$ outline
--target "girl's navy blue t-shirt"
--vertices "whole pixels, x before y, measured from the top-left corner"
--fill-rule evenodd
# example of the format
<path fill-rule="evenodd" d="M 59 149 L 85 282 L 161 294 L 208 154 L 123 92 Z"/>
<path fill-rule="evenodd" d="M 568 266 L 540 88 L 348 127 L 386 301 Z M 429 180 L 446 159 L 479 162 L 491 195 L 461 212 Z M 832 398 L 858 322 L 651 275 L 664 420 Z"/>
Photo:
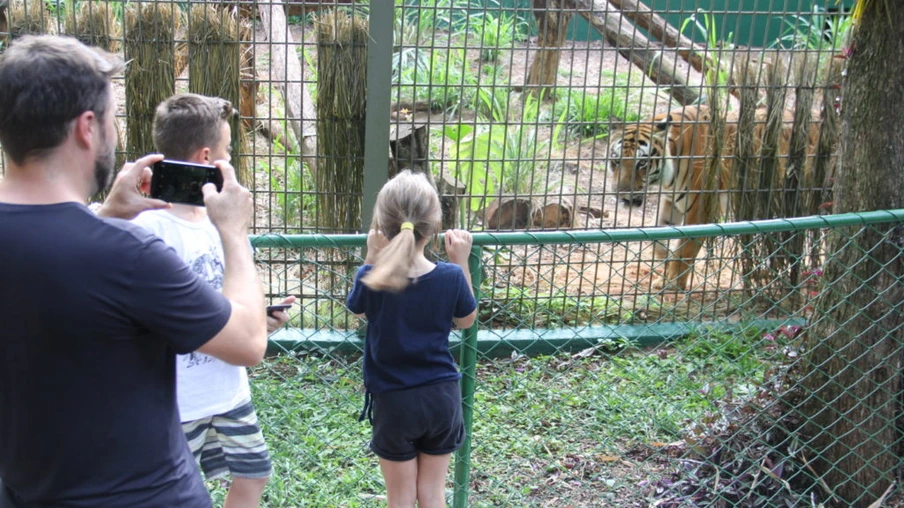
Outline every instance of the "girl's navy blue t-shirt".
<path fill-rule="evenodd" d="M 361 282 L 361 278 L 370 271 L 372 265 L 364 265 L 357 272 L 353 288 L 347 299 L 347 307 L 355 314 L 365 314 L 368 323 L 365 341 L 363 369 L 365 387 L 372 393 L 380 393 L 460 379 L 460 375 L 449 349 L 449 336 L 453 324 L 451 319 L 465 317 L 476 309 L 477 304 L 461 268 L 455 264 L 439 262 L 433 270 L 411 282 L 404 290 L 398 293 L 373 291 Z"/>

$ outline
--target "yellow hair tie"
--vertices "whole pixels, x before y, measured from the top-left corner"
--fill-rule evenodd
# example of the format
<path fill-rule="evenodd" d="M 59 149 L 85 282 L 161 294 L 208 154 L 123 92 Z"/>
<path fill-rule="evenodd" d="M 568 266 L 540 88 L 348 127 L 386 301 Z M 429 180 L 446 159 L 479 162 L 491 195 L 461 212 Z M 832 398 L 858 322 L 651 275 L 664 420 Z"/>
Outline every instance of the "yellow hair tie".
<path fill-rule="evenodd" d="M 400 227 L 400 231 L 403 230 L 409 230 L 414 231 L 414 224 L 410 222 L 403 222 Z"/>

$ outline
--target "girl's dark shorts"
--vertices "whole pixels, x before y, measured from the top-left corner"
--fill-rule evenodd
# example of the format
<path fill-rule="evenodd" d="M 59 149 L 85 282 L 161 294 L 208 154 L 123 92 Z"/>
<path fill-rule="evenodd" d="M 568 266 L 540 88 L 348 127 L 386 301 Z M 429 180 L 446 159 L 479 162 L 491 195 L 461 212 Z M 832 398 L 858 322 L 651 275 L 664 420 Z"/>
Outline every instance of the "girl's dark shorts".
<path fill-rule="evenodd" d="M 455 380 L 408 389 L 376 394 L 372 394 L 373 408 L 373 433 L 370 448 L 380 458 L 393 461 L 407 461 L 415 458 L 419 452 L 431 455 L 441 455 L 451 453 L 460 448 L 464 439 L 464 428 L 462 418 L 462 405 L 459 381 Z"/>

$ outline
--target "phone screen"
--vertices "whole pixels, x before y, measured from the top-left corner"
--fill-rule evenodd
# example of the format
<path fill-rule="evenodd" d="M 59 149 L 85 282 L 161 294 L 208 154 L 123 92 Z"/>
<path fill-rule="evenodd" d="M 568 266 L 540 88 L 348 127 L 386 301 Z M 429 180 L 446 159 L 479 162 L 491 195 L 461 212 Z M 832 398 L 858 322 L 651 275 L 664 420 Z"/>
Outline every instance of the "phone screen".
<path fill-rule="evenodd" d="M 215 166 L 167 160 L 155 162 L 151 184 L 151 197 L 169 202 L 203 206 L 203 195 L 201 188 L 207 183 L 214 183 L 218 191 L 222 189 L 223 181 L 221 171 Z"/>

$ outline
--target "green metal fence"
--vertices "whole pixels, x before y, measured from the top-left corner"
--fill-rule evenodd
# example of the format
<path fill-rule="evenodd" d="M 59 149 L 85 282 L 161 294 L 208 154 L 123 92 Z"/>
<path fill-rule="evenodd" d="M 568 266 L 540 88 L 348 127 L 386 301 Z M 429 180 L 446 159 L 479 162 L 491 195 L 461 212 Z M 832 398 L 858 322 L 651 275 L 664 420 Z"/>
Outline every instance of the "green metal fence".
<path fill-rule="evenodd" d="M 823 267 L 833 264 L 832 253 L 820 250 L 820 267 L 809 272 L 795 288 L 776 280 L 778 291 L 745 291 L 741 282 L 710 295 L 658 292 L 612 295 L 604 278 L 582 287 L 581 283 L 611 263 L 607 250 L 619 245 L 636 254 L 644 242 L 695 237 L 715 237 L 712 250 L 748 237 L 813 234 L 821 244 L 831 235 L 843 235 L 851 246 L 872 233 L 884 234 L 902 226 L 904 210 L 673 228 L 556 232 L 476 233 L 471 268 L 480 303 L 478 324 L 451 339 L 462 371 L 469 441 L 456 457 L 450 500 L 454 506 L 794 506 L 831 502 L 832 488 L 815 478 L 811 465 L 820 459 L 808 449 L 806 433 L 794 410 L 809 399 L 800 389 L 813 344 L 832 339 L 812 335 L 822 322 L 836 320 L 835 314 L 816 314 L 815 302 L 832 288 L 821 281 Z M 271 336 L 271 357 L 254 372 L 254 394 L 277 461 L 277 473 L 267 491 L 271 506 L 378 506 L 382 487 L 375 459 L 365 448 L 369 428 L 354 418 L 363 400 L 360 383 L 361 322 L 347 314 L 342 305 L 363 252 L 365 235 L 260 235 L 252 240 L 273 295 L 294 294 L 302 299 L 289 327 Z M 517 271 L 534 269 L 537 278 L 514 276 Z M 863 263 L 870 262 L 871 248 L 859 252 Z M 888 340 L 900 340 L 900 330 L 889 329 Z M 884 302 L 900 314 L 902 301 Z M 898 243 L 897 264 L 904 260 L 904 248 Z M 638 261 L 655 270 L 655 260 Z M 550 256 L 558 262 L 537 262 Z"/>
<path fill-rule="evenodd" d="M 123 160 L 152 150 L 141 131 L 150 114 L 138 99 L 187 90 L 226 96 L 240 107 L 242 121 L 233 126 L 235 163 L 255 197 L 254 240 L 268 295 L 299 297 L 290 326 L 271 337 L 271 357 L 252 372 L 254 394 L 277 470 L 266 491 L 265 506 L 379 506 L 383 489 L 380 473 L 366 446 L 369 429 L 355 420 L 362 401 L 360 374 L 362 324 L 343 308 L 351 273 L 361 260 L 361 249 L 375 194 L 393 172 L 405 168 L 428 172 L 444 202 L 444 224 L 475 230 L 474 279 L 481 293 L 478 327 L 452 337 L 464 373 L 471 432 L 468 447 L 457 456 L 450 500 L 456 506 L 867 506 L 888 483 L 887 470 L 849 439 L 896 453 L 895 415 L 860 425 L 874 406 L 850 407 L 851 379 L 876 383 L 863 399 L 902 393 L 885 363 L 900 356 L 900 301 L 880 284 L 900 266 L 901 210 L 831 217 L 832 190 L 840 113 L 838 91 L 851 24 L 844 11 L 853 3 L 816 1 L 560 0 L 473 3 L 455 0 L 343 2 L 187 2 L 92 0 L 0 0 L 0 50 L 26 32 L 71 35 L 125 56 L 133 69 L 115 80 Z M 615 166 L 639 168 L 644 158 L 612 149 L 613 132 L 637 125 L 653 130 L 657 114 L 702 104 L 711 108 L 713 118 L 679 123 L 701 131 L 674 158 L 676 164 L 700 164 L 703 183 L 685 194 L 725 205 L 690 226 L 663 227 L 662 203 L 681 199 L 684 189 L 651 184 L 634 195 L 616 180 Z M 858 312 L 827 303 L 838 287 L 823 282 L 842 251 L 847 270 L 861 278 L 861 290 L 882 289 Z M 691 274 L 684 288 L 661 276 L 682 246 L 699 243 L 700 251 L 677 270 Z M 822 455 L 839 446 L 852 448 L 841 462 L 855 465 L 826 476 Z M 836 428 L 837 442 L 826 444 L 809 419 L 820 428 Z M 864 494 L 838 496 L 841 482 L 853 482 Z M 822 366 L 843 374 L 822 379 Z M 673 255 L 654 256 L 667 243 Z"/>

